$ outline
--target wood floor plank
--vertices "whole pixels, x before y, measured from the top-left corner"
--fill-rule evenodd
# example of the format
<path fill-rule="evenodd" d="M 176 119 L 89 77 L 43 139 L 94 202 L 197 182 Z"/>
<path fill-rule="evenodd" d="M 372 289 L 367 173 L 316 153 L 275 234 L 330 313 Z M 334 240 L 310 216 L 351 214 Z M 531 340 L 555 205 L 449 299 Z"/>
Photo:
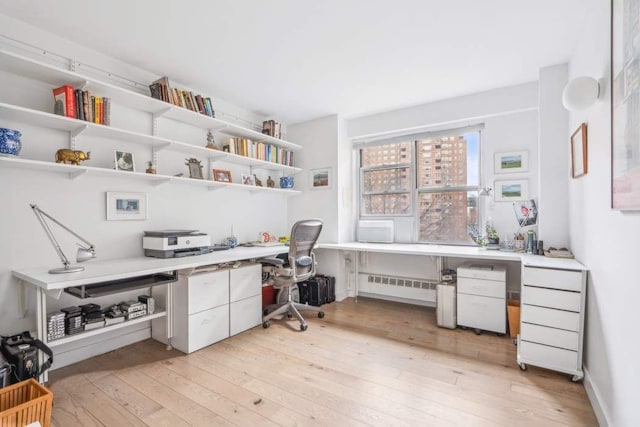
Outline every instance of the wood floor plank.
<path fill-rule="evenodd" d="M 540 426 L 596 426 L 597 422 L 582 384 L 569 382 L 566 375 L 534 367 L 522 373 L 515 364 L 516 350 L 510 338 L 487 334 L 476 336 L 472 331 L 443 329 L 435 326 L 434 309 L 366 298 L 324 305 L 325 319 L 307 313 L 308 331 L 300 332 L 296 321 L 274 320 L 269 330 L 258 327 L 189 355 L 165 350 L 165 346 L 152 340 L 137 343 L 51 373 L 50 384 L 54 392 L 53 425 L 145 425 L 154 426 L 215 425 L 278 425 L 282 426 L 329 425 L 405 425 Z"/>

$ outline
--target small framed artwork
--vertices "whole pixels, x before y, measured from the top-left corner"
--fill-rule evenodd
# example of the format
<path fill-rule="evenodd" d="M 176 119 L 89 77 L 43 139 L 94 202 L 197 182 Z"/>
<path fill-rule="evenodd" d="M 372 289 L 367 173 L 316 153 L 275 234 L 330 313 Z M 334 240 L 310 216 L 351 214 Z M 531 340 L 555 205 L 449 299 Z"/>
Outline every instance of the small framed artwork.
<path fill-rule="evenodd" d="M 228 170 L 212 169 L 212 173 L 214 181 L 229 183 L 232 183 L 231 172 Z"/>
<path fill-rule="evenodd" d="M 495 153 L 494 158 L 494 172 L 497 174 L 528 172 L 528 151 L 522 150 L 523 151 L 518 151 Z"/>
<path fill-rule="evenodd" d="M 529 199 L 528 190 L 528 180 L 506 180 L 502 181 L 495 181 L 494 187 L 495 202 L 501 202 L 525 200 Z"/>
<path fill-rule="evenodd" d="M 184 164 L 188 166 L 189 170 L 189 176 L 190 178 L 199 179 L 203 179 L 203 167 L 200 161 L 195 158 L 188 158 L 186 163 Z"/>
<path fill-rule="evenodd" d="M 106 216 L 108 221 L 123 220 L 143 220 L 147 219 L 147 193 L 106 192 Z"/>
<path fill-rule="evenodd" d="M 242 183 L 245 185 L 249 185 L 254 186 L 255 184 L 255 179 L 253 175 L 248 175 L 242 174 Z"/>
<path fill-rule="evenodd" d="M 135 172 L 134 158 L 132 153 L 115 150 L 114 154 L 115 162 L 115 169 L 120 171 Z"/>
<path fill-rule="evenodd" d="M 310 189 L 327 189 L 331 188 L 332 183 L 332 179 L 331 174 L 332 170 L 329 166 L 328 168 L 324 168 L 316 169 L 310 171 Z"/>
<path fill-rule="evenodd" d="M 582 123 L 575 132 L 571 135 L 571 155 L 572 177 L 577 178 L 586 174 L 588 166 L 587 159 L 587 127 L 586 123 Z"/>

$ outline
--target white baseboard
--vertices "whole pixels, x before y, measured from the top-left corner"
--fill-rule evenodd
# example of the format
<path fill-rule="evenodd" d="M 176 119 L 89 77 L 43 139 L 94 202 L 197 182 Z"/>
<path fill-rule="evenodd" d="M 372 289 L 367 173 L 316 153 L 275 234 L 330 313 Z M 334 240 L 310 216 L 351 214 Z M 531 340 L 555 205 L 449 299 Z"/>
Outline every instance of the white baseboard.
<path fill-rule="evenodd" d="M 358 295 L 360 296 L 384 300 L 397 302 L 428 307 L 435 307 L 437 303 L 430 301 L 424 301 L 415 299 L 405 298 L 387 295 L 365 292 L 359 292 Z"/>
<path fill-rule="evenodd" d="M 601 395 L 598 391 L 596 386 L 591 377 L 588 371 L 585 366 L 584 371 L 584 386 L 593 409 L 600 426 L 604 427 L 608 427 L 612 425 L 609 420 L 610 418 L 606 412 L 604 407 L 601 402 L 602 402 Z"/>

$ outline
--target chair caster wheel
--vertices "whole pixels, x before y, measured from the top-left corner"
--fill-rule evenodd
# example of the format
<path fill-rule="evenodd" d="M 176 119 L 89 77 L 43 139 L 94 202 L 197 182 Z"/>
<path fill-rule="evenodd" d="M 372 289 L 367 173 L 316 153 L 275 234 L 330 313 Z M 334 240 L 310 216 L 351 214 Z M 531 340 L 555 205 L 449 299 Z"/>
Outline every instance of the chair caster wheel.
<path fill-rule="evenodd" d="M 318 313 L 318 318 L 324 318 L 325 314 L 325 313 L 321 311 L 319 312 Z"/>
<path fill-rule="evenodd" d="M 518 365 L 521 371 L 526 371 L 528 367 L 527 366 L 527 365 L 523 363 L 519 363 Z"/>
<path fill-rule="evenodd" d="M 287 314 L 287 318 L 290 319 L 292 319 L 293 316 L 292 313 L 288 312 Z"/>
<path fill-rule="evenodd" d="M 264 321 L 262 324 L 263 328 L 267 329 L 268 328 L 270 327 L 270 321 Z"/>
<path fill-rule="evenodd" d="M 306 324 L 301 324 L 300 326 L 300 330 L 302 331 L 306 331 L 308 327 L 308 325 Z"/>
<path fill-rule="evenodd" d="M 474 329 L 474 333 L 477 335 L 481 335 L 482 334 L 482 330 L 480 329 L 476 329 L 478 328 Z"/>

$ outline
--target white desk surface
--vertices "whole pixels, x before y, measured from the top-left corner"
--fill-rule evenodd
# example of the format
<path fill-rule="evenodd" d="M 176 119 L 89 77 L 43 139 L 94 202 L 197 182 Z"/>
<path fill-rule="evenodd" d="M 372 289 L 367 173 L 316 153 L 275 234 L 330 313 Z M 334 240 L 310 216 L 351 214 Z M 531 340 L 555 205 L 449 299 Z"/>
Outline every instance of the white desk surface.
<path fill-rule="evenodd" d="M 179 258 L 163 259 L 147 257 L 140 257 L 106 260 L 93 260 L 80 264 L 86 269 L 81 272 L 62 274 L 49 274 L 48 270 L 59 266 L 54 264 L 44 267 L 20 270 L 14 270 L 13 275 L 19 279 L 47 290 L 63 289 L 68 287 L 84 285 L 145 275 L 227 262 L 266 257 L 288 252 L 289 248 L 283 245 L 282 246 L 260 247 L 237 247 L 233 249 L 218 251 L 209 254 Z"/>
<path fill-rule="evenodd" d="M 429 244 L 389 243 L 375 243 L 345 242 L 343 243 L 320 243 L 316 247 L 320 249 L 328 249 L 365 252 L 372 252 L 392 254 L 438 256 L 503 261 L 518 261 L 524 265 L 545 268 L 553 268 L 583 271 L 587 268 L 574 259 L 551 258 L 542 256 L 496 250 L 489 250 L 479 247 Z"/>

